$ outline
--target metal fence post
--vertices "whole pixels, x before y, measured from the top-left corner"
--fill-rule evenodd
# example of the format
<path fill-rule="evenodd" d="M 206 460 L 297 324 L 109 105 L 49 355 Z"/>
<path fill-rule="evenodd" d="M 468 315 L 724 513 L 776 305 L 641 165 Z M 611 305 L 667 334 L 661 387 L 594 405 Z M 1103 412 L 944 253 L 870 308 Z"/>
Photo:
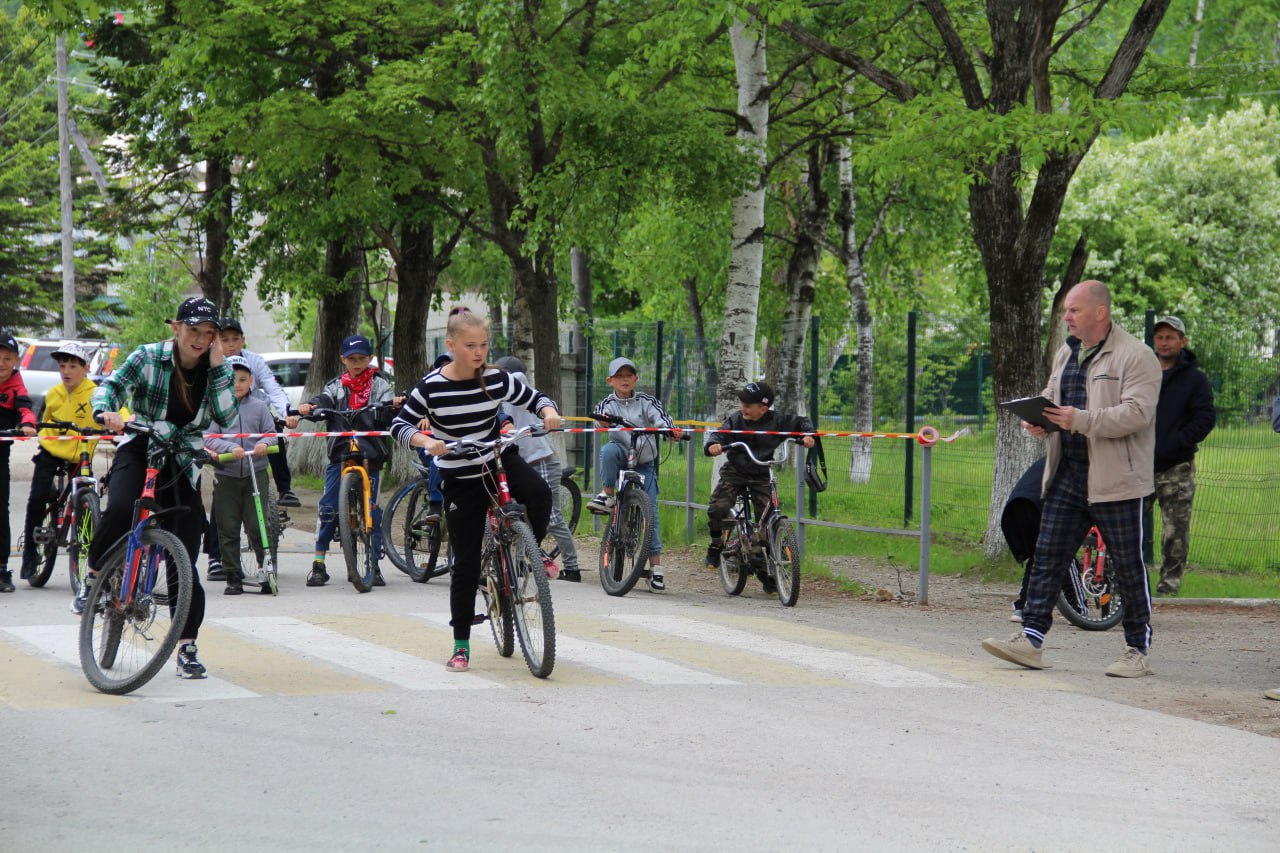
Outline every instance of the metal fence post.
<path fill-rule="evenodd" d="M 691 542 L 694 536 L 695 519 L 694 502 L 694 490 L 696 478 L 695 467 L 695 455 L 691 446 L 686 455 L 686 536 Z"/>
<path fill-rule="evenodd" d="M 930 548 L 931 459 L 932 448 L 928 445 L 924 445 L 922 451 L 921 496 L 920 513 L 921 517 L 919 553 L 920 557 L 919 604 L 928 605 L 928 587 Z"/>
<path fill-rule="evenodd" d="M 658 321 L 656 325 L 656 364 L 654 384 L 655 390 L 655 395 L 660 401 L 662 398 L 663 366 L 664 322 Z"/>
<path fill-rule="evenodd" d="M 819 316 L 811 315 L 809 332 L 810 338 L 810 373 L 809 406 L 812 422 L 815 429 L 821 430 L 821 425 L 818 401 L 818 394 L 820 381 L 819 372 Z M 809 516 L 816 518 L 818 514 L 818 494 L 816 490 L 809 493 Z M 803 533 L 801 531 L 800 546 L 803 554 Z M 802 480 L 803 464 L 797 478 Z"/>
<path fill-rule="evenodd" d="M 803 474 L 806 462 L 806 450 L 803 444 L 797 444 L 796 509 L 796 522 L 797 542 L 802 559 L 806 551 L 805 497 L 806 489 L 805 479 Z"/>
<path fill-rule="evenodd" d="M 915 431 L 915 421 L 914 412 L 915 404 L 916 340 L 916 325 L 917 315 L 914 310 L 907 314 L 907 361 L 905 415 L 905 431 L 910 433 Z M 914 442 L 905 442 L 904 479 L 904 528 L 909 524 L 912 514 L 913 492 Z"/>

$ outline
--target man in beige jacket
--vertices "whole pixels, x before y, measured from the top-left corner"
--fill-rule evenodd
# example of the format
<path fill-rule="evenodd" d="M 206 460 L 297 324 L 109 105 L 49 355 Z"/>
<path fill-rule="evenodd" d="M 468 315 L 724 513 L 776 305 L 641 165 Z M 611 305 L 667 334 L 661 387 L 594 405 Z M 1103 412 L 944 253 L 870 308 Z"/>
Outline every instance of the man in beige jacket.
<path fill-rule="evenodd" d="M 1030 669 L 1043 669 L 1042 644 L 1052 624 L 1052 612 L 1067 566 L 1091 525 L 1096 524 L 1106 545 L 1123 604 L 1126 652 L 1105 671 L 1111 677 L 1136 677 L 1149 675 L 1148 652 L 1151 638 L 1149 585 L 1141 551 L 1143 498 L 1154 490 L 1155 415 L 1161 383 L 1161 366 L 1151 349 L 1111 321 L 1109 289 L 1099 281 L 1084 281 L 1072 288 L 1066 296 L 1064 317 L 1070 337 L 1056 355 L 1049 380 L 1041 394 L 1057 404 L 1044 410 L 1053 430 L 1023 422 L 1030 435 L 1048 440 L 1042 492 L 1045 498 L 1024 608 L 1022 632 L 1007 640 L 986 639 L 982 645 L 992 655 Z"/>

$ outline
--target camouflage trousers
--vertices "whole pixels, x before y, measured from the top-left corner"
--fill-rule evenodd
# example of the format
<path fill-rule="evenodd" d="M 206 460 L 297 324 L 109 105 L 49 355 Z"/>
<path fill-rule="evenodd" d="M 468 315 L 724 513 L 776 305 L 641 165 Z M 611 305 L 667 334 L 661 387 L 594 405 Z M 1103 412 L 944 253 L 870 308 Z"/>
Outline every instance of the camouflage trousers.
<path fill-rule="evenodd" d="M 1174 594 L 1178 591 L 1187 561 L 1192 505 L 1195 488 L 1194 477 L 1194 462 L 1189 461 L 1155 473 L 1155 492 L 1144 500 L 1144 509 L 1149 512 L 1156 501 L 1160 504 L 1162 524 L 1161 550 L 1162 560 L 1156 592 Z"/>

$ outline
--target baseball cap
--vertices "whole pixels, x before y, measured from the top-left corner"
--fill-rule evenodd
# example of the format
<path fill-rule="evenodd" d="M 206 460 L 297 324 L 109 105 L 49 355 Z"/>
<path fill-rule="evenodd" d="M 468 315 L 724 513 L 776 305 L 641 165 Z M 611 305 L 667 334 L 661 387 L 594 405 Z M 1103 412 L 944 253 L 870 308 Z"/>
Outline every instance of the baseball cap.
<path fill-rule="evenodd" d="M 453 361 L 453 356 L 451 352 L 446 351 L 436 358 L 432 365 L 432 370 L 437 369 Z"/>
<path fill-rule="evenodd" d="M 11 333 L 7 332 L 0 332 L 0 348 L 8 349 L 16 353 L 21 353 L 19 345 L 15 337 Z"/>
<path fill-rule="evenodd" d="M 1178 317 L 1170 315 L 1157 319 L 1153 327 L 1153 331 L 1161 325 L 1166 325 L 1175 330 L 1185 337 L 1186 331 L 1184 322 Z"/>
<path fill-rule="evenodd" d="M 625 367 L 629 367 L 638 374 L 638 370 L 634 362 L 627 358 L 623 357 L 619 357 L 612 360 L 609 365 L 607 377 L 612 377 Z"/>
<path fill-rule="evenodd" d="M 527 374 L 525 366 L 522 360 L 515 356 L 505 356 L 495 361 L 495 366 L 510 373 L 518 373 Z"/>
<path fill-rule="evenodd" d="M 774 395 L 773 389 L 768 383 L 761 381 L 748 383 L 738 393 L 738 397 L 742 402 L 751 403 L 761 403 L 767 406 L 771 405 Z"/>
<path fill-rule="evenodd" d="M 245 357 L 238 355 L 225 357 L 224 364 L 235 369 L 241 369 L 252 372 L 252 369 L 248 361 Z"/>
<path fill-rule="evenodd" d="M 202 297 L 191 297 L 182 302 L 178 309 L 175 319 L 193 327 L 203 322 L 209 322 L 217 326 L 219 321 L 216 308 L 210 300 Z"/>
<path fill-rule="evenodd" d="M 344 339 L 341 344 L 340 355 L 344 357 L 358 354 L 368 356 L 372 356 L 372 347 L 369 339 L 361 335 L 351 335 Z"/>
<path fill-rule="evenodd" d="M 244 333 L 243 327 L 238 319 L 227 317 L 221 319 L 220 327 L 220 331 L 232 330 L 238 332 L 243 335 Z"/>
<path fill-rule="evenodd" d="M 50 357 L 56 361 L 60 356 L 76 358 L 87 365 L 90 359 L 87 349 L 81 344 L 75 341 L 64 341 L 57 349 L 50 354 Z"/>

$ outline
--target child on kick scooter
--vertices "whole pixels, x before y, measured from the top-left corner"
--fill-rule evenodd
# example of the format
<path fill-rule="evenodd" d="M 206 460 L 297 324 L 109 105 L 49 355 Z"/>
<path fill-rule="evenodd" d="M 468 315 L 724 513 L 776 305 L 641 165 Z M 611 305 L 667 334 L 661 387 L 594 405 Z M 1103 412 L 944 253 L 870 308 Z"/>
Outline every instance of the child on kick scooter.
<path fill-rule="evenodd" d="M 265 540 L 259 525 L 260 514 L 255 503 L 255 494 L 266 494 L 268 489 L 268 448 L 278 442 L 276 438 L 205 438 L 205 447 L 217 465 L 213 500 L 217 506 L 217 533 L 227 577 L 224 595 L 242 594 L 244 574 L 241 560 L 240 531 L 243 526 L 261 566 L 263 554 L 259 553 Z M 240 356 L 227 356 L 224 363 L 233 368 L 235 377 L 234 392 L 239 404 L 238 416 L 226 425 L 213 422 L 205 429 L 206 435 L 222 433 L 269 433 L 275 431 L 275 421 L 266 403 L 252 395 L 253 375 L 247 360 Z M 233 453 L 235 461 L 218 465 L 219 454 Z M 262 592 L 271 592 L 269 586 L 263 585 Z"/>

